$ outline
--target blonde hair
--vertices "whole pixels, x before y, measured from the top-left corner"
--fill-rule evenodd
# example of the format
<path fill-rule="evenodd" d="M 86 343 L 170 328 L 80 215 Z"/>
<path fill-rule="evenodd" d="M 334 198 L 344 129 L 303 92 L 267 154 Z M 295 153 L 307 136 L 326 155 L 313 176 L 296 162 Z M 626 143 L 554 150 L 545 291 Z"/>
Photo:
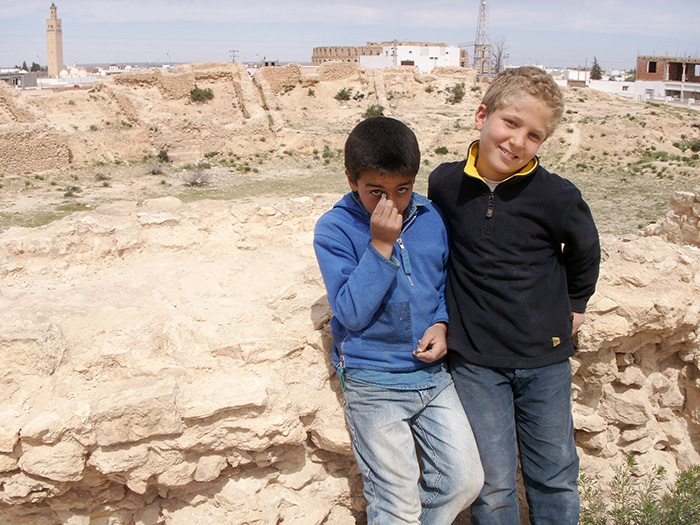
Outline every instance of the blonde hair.
<path fill-rule="evenodd" d="M 533 66 L 520 66 L 522 67 L 507 69 L 499 74 L 491 84 L 483 98 L 482 103 L 486 108 L 487 115 L 500 108 L 516 103 L 518 98 L 524 94 L 529 95 L 539 100 L 546 106 L 551 109 L 551 116 L 549 123 L 548 136 L 552 133 L 561 119 L 564 109 L 564 101 L 562 93 L 559 87 L 550 75 L 540 68 Z"/>

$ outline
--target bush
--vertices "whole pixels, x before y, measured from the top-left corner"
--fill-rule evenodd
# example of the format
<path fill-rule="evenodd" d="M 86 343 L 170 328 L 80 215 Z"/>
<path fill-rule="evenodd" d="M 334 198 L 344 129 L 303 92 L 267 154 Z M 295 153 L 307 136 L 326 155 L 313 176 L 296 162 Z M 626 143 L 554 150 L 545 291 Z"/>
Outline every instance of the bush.
<path fill-rule="evenodd" d="M 194 89 L 190 91 L 190 100 L 193 102 L 198 103 L 200 102 L 205 103 L 208 101 L 213 99 L 214 97 L 213 91 L 209 88 L 203 89 L 199 88 L 195 85 Z"/>
<path fill-rule="evenodd" d="M 157 155 L 157 159 L 161 162 L 169 162 L 169 158 L 167 149 L 163 148 L 165 149 L 161 149 Z"/>
<path fill-rule="evenodd" d="M 642 475 L 638 470 L 635 456 L 628 455 L 624 465 L 615 468 L 615 475 L 608 488 L 608 495 L 599 489 L 595 481 L 582 474 L 579 479 L 579 492 L 581 499 L 581 516 L 580 523 L 588 525 L 630 525 L 645 524 L 668 525 L 688 525 L 700 523 L 700 466 L 695 465 L 681 472 L 676 480 L 675 484 L 670 486 L 667 494 L 660 495 L 662 488 L 661 484 L 666 475 L 664 467 L 657 467 L 653 472 Z M 606 499 L 611 504 L 605 505 Z"/>
<path fill-rule="evenodd" d="M 350 100 L 352 91 L 352 88 L 342 88 L 342 89 L 338 91 L 334 97 L 337 100 L 341 101 L 345 101 Z"/>
<path fill-rule="evenodd" d="M 689 139 L 682 137 L 684 140 L 681 142 L 675 142 L 673 145 L 678 148 L 685 152 L 688 148 L 693 152 L 700 152 L 700 138 L 693 139 Z"/>
<path fill-rule="evenodd" d="M 376 117 L 384 116 L 383 112 L 385 108 L 381 105 L 372 104 L 365 111 L 362 116 L 365 119 L 369 118 Z"/>
<path fill-rule="evenodd" d="M 445 146 L 440 146 L 434 150 L 435 154 L 440 155 L 444 155 L 449 153 L 448 148 Z"/>
<path fill-rule="evenodd" d="M 455 85 L 451 90 L 451 96 L 447 98 L 450 103 L 455 104 L 461 102 L 465 94 L 465 85 L 463 82 Z"/>

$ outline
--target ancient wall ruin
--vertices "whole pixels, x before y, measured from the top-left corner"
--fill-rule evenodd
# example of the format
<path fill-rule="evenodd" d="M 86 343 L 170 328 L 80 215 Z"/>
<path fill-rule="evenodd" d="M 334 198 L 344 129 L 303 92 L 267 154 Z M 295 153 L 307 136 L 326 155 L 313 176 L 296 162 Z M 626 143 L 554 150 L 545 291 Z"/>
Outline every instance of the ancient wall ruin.
<path fill-rule="evenodd" d="M 694 192 L 676 192 L 670 203 L 670 210 L 665 217 L 661 219 L 658 223 L 647 228 L 647 233 L 661 236 L 671 242 L 688 244 L 700 247 L 700 188 Z"/>
<path fill-rule="evenodd" d="M 13 175 L 38 172 L 54 169 L 64 169 L 68 167 L 71 157 L 71 153 L 68 146 L 68 136 L 61 131 L 40 123 L 35 124 L 8 124 L 0 125 L 0 172 Z"/>

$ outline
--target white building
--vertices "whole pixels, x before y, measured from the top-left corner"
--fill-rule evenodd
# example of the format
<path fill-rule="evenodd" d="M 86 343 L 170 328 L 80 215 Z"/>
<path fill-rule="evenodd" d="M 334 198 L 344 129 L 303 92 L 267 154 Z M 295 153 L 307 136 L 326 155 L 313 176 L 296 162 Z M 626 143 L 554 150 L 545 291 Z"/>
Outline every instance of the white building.
<path fill-rule="evenodd" d="M 367 55 L 359 55 L 358 62 L 369 69 L 379 69 L 404 65 L 417 67 L 422 74 L 430 73 L 436 67 L 460 67 L 460 48 L 455 46 L 423 44 L 404 44 L 397 44 L 383 45 L 381 54 L 373 56 Z"/>

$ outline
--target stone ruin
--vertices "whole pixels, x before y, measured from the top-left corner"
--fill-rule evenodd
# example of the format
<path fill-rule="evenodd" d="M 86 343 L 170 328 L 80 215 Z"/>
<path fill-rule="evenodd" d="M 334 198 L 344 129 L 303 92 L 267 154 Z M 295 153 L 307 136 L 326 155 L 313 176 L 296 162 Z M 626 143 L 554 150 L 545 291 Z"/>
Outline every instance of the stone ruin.
<path fill-rule="evenodd" d="M 311 245 L 315 221 L 338 197 L 331 194 L 300 198 L 237 203 L 206 201 L 184 204 L 175 198 L 109 204 L 36 229 L 12 228 L 0 236 L 0 348 L 3 364 L 0 380 L 0 521 L 41 525 L 238 523 L 363 523 L 361 487 L 342 413 L 340 390 L 329 361 L 329 308 Z M 580 350 L 573 360 L 575 426 L 583 473 L 605 483 L 627 454 L 635 454 L 642 470 L 664 465 L 672 478 L 679 470 L 700 462 L 698 434 L 700 427 L 700 256 L 697 239 L 689 245 L 687 224 L 696 223 L 700 189 L 693 195 L 676 195 L 673 212 L 658 225 L 656 235 L 604 239 L 601 278 L 579 338 Z"/>

